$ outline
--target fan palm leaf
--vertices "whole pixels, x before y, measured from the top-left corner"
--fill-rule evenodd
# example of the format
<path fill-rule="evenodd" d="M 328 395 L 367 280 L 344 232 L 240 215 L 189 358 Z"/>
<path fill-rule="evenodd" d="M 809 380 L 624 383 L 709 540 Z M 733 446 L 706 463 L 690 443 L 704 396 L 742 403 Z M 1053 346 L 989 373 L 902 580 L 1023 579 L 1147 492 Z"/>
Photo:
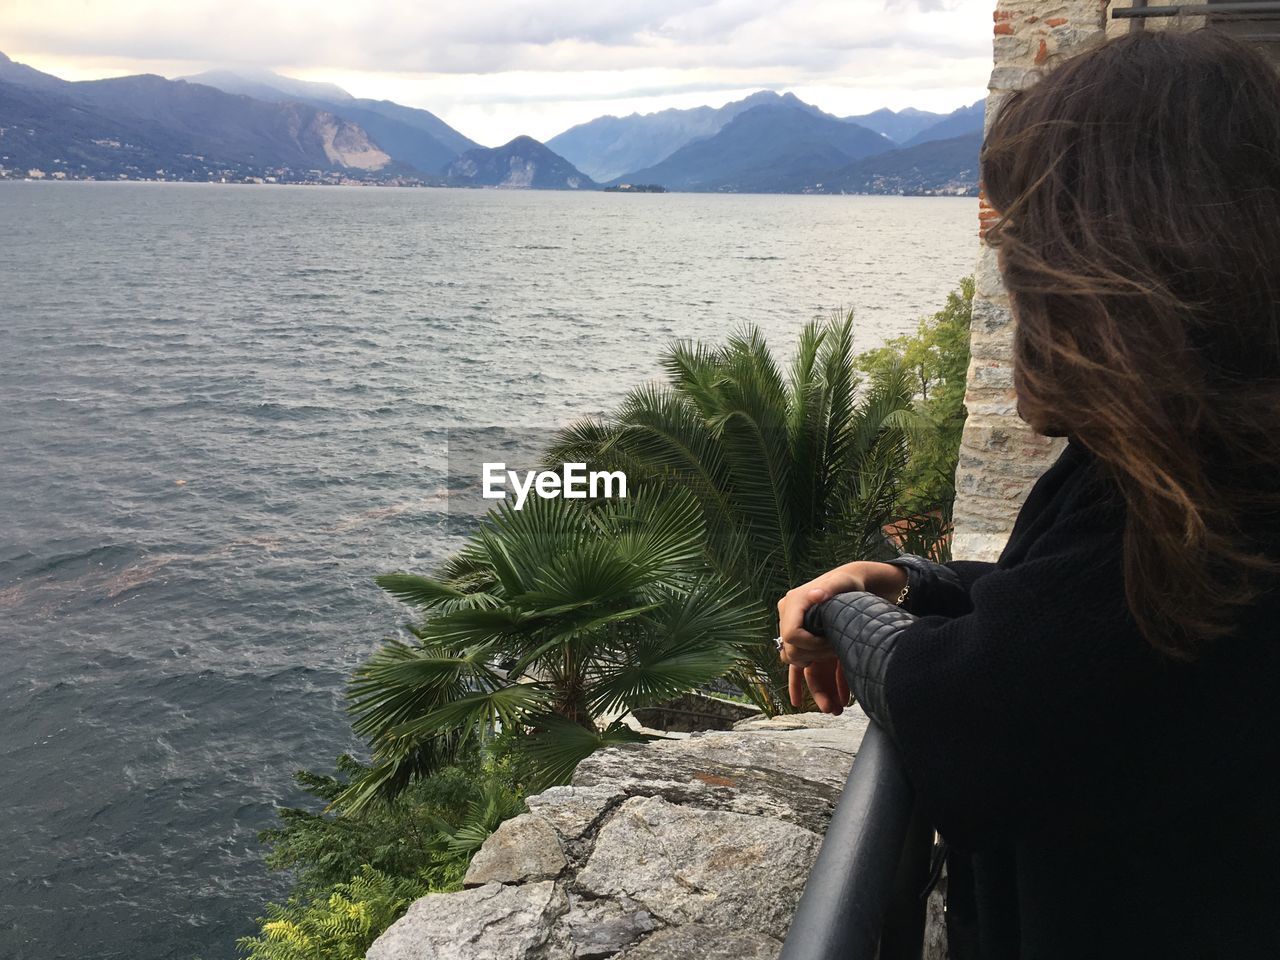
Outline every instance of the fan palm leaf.
<path fill-rule="evenodd" d="M 534 730 L 524 748 L 525 753 L 536 766 L 540 777 L 539 787 L 568 782 L 578 764 L 597 750 L 612 745 L 648 742 L 656 738 L 631 729 L 619 720 L 600 731 L 592 731 L 552 714 L 529 718 Z"/>
<path fill-rule="evenodd" d="M 760 331 L 749 327 L 717 347 L 683 342 L 672 345 L 660 362 L 667 382 L 634 389 L 611 416 L 571 426 L 558 437 L 551 456 L 573 453 L 576 459 L 630 470 L 659 501 L 677 491 L 692 495 L 704 518 L 703 562 L 707 568 L 747 589 L 763 621 L 779 596 L 792 586 L 852 557 L 883 558 L 894 552 L 884 530 L 898 519 L 902 475 L 914 449 L 930 440 L 929 422 L 913 410 L 913 380 L 900 364 L 884 363 L 864 385 L 859 376 L 853 342 L 853 316 L 848 313 L 808 324 L 799 335 L 795 354 L 785 375 L 776 364 Z M 734 675 L 753 698 L 770 712 L 786 708 L 783 675 L 764 626 L 742 653 Z M 618 671 L 606 674 L 619 690 L 629 689 Z"/>
<path fill-rule="evenodd" d="M 386 587 L 426 615 L 414 631 L 419 643 L 389 642 L 359 669 L 348 691 L 356 730 L 370 741 L 374 751 L 373 767 L 344 793 L 345 803 L 358 805 L 399 788 L 421 772 L 450 759 L 488 731 L 500 729 L 531 742 L 536 735 L 546 756 L 548 732 L 579 728 L 573 743 L 601 742 L 597 722 L 606 704 L 620 713 L 711 680 L 733 667 L 738 649 L 761 628 L 755 604 L 706 569 L 704 515 L 694 494 L 679 490 L 617 501 L 530 500 L 520 512 L 505 504 L 490 513 L 466 549 L 467 561 L 452 563 L 461 582 L 404 574 L 384 578 Z M 575 749 L 554 756 L 556 765 L 575 755 Z M 665 637 L 665 645 L 645 642 L 653 636 Z M 483 599 L 468 603 L 473 590 Z"/>

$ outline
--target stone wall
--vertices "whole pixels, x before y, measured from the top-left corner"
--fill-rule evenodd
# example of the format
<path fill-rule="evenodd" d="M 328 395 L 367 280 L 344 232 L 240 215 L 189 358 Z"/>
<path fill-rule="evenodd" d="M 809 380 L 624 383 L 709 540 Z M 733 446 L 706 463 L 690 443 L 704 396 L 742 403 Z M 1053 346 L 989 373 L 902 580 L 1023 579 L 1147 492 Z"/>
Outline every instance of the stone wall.
<path fill-rule="evenodd" d="M 753 705 L 697 692 L 689 692 L 681 696 L 651 707 L 634 709 L 633 716 L 646 728 L 667 732 L 700 732 L 732 729 L 736 723 L 761 715 L 762 711 Z"/>
<path fill-rule="evenodd" d="M 1030 487 L 1061 450 L 1061 442 L 1036 436 L 1017 416 L 1012 377 L 1012 315 L 993 252 L 982 240 L 976 269 L 970 364 L 965 402 L 968 410 L 956 479 L 954 556 L 965 559 L 995 559 L 1004 545 L 1015 516 Z M 988 125 L 1009 93 L 1028 86 L 1058 62 L 1105 39 L 1108 7 L 1094 0 L 1046 3 L 1035 0 L 1000 0 L 993 17 L 993 65 L 986 108 Z M 996 216 L 983 197 L 980 201 L 980 230 Z"/>
<path fill-rule="evenodd" d="M 463 891 L 423 897 L 371 947 L 367 960 L 668 960 L 772 960 L 776 957 L 868 721 L 856 707 L 838 718 L 815 713 L 746 721 L 734 730 L 601 750 L 580 764 L 571 786 L 553 788 L 528 800 L 529 812 L 504 823 L 473 859 Z M 935 921 L 932 958 L 941 958 Z"/>
<path fill-rule="evenodd" d="M 995 560 L 1003 547 L 1017 512 L 1034 482 L 1060 452 L 1063 441 L 1038 437 L 1017 417 L 1011 366 L 1012 318 L 1008 297 L 1000 278 L 994 252 L 981 241 L 981 233 L 997 215 L 981 197 L 979 211 L 980 252 L 976 269 L 970 367 L 965 400 L 968 413 L 956 478 L 957 494 L 953 554 L 961 559 Z M 1027 87 L 1062 60 L 1130 30 L 1133 21 L 1111 19 L 1108 0 L 1070 0 L 1053 4 L 1036 0 L 999 0 L 993 16 L 993 66 L 985 112 L 988 126 L 1009 93 Z M 1142 29 L 1194 29 L 1205 25 L 1204 17 L 1182 16 L 1144 19 Z M 1185 4 L 1171 0 L 1171 7 Z"/>

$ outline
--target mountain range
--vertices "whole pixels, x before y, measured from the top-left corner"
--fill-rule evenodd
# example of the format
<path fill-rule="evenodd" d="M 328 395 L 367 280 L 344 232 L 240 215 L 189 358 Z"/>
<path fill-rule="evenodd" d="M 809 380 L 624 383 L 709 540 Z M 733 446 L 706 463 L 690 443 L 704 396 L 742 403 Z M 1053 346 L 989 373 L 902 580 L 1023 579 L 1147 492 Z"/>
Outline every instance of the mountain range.
<path fill-rule="evenodd" d="M 166 177 L 208 179 L 215 171 L 236 176 L 269 169 L 346 170 L 357 176 L 384 178 L 409 171 L 374 142 L 363 128 L 332 113 L 297 101 L 272 102 L 231 94 L 209 86 L 145 75 L 72 83 L 18 64 L 0 54 L 0 162 L 7 167 L 44 169 L 67 176 Z"/>
<path fill-rule="evenodd" d="M 477 148 L 467 151 L 449 164 L 445 171 L 446 180 L 457 185 L 545 189 L 596 189 L 597 184 L 547 146 L 528 136 L 521 136 L 498 148 Z"/>
<path fill-rule="evenodd" d="M 676 190 L 712 190 L 730 192 L 772 192 L 775 179 L 785 171 L 791 178 L 813 176 L 847 165 L 850 161 L 892 149 L 895 143 L 880 133 L 821 113 L 788 94 L 774 102 L 762 103 L 738 114 L 713 136 L 685 144 L 660 163 L 628 175 L 626 179 L 643 183 L 658 183 Z"/>
<path fill-rule="evenodd" d="M 690 109 L 669 109 L 649 114 L 636 113 L 626 117 L 604 116 L 573 127 L 547 141 L 547 146 L 602 183 L 656 165 L 690 142 L 714 136 L 739 114 L 758 106 L 778 102 L 779 95 L 770 91 L 761 91 L 718 108 L 704 106 Z"/>
<path fill-rule="evenodd" d="M 259 179 L 318 182 L 371 182 L 546 189 L 596 189 L 603 184 L 656 183 L 672 190 L 739 192 L 972 192 L 976 185 L 977 154 L 983 119 L 982 101 L 945 115 L 910 109 L 838 118 L 788 93 L 761 91 L 724 106 L 600 118 L 564 131 L 544 144 L 523 135 L 495 149 L 479 145 L 427 110 L 353 96 L 335 85 L 301 81 L 264 71 L 220 70 L 174 80 L 148 75 L 71 83 L 0 56 L 0 175 L 136 179 Z"/>
<path fill-rule="evenodd" d="M 360 126 L 390 155 L 423 173 L 436 174 L 462 153 L 481 147 L 428 111 L 404 106 L 385 100 L 356 99 L 335 85 L 300 81 L 267 72 L 238 73 L 230 71 L 214 71 L 186 78 L 189 82 L 207 85 L 224 91 L 274 103 L 300 102 L 328 112 Z"/>

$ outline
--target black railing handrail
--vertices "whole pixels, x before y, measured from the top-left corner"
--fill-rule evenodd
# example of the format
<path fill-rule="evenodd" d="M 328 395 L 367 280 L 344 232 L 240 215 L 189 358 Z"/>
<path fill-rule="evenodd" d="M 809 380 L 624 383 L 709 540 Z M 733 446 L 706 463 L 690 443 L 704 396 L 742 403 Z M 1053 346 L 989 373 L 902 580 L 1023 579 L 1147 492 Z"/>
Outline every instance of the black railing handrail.
<path fill-rule="evenodd" d="M 1110 12 L 1113 19 L 1140 19 L 1188 16 L 1235 17 L 1249 18 L 1280 14 L 1280 3 L 1275 0 L 1254 0 L 1254 2 L 1237 2 L 1149 5 L 1144 2 L 1137 2 L 1131 7 L 1112 7 Z"/>
<path fill-rule="evenodd" d="M 925 916 L 923 893 L 928 877 L 933 831 L 915 812 L 914 793 L 895 744 L 873 721 L 865 733 L 784 943 L 779 960 L 920 960 Z"/>
<path fill-rule="evenodd" d="M 873 719 L 867 727 L 794 916 L 781 955 L 781 960 L 921 960 L 926 910 L 924 891 L 930 874 L 933 829 L 916 811 L 914 791 L 895 743 Z M 804 627 L 819 636 L 833 629 L 857 629 L 857 617 L 836 625 L 832 601 L 811 606 L 804 615 Z M 848 656 L 858 648 L 857 638 L 840 638 L 835 646 Z M 848 676 L 859 675 L 860 664 L 849 662 L 843 664 Z"/>

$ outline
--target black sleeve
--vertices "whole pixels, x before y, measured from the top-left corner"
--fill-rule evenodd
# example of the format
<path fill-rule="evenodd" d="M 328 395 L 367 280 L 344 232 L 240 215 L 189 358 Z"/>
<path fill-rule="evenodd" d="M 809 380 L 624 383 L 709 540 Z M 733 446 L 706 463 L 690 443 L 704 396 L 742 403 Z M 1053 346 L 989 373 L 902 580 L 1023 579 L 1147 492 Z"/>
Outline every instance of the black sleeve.
<path fill-rule="evenodd" d="M 902 606 L 907 611 L 916 615 L 933 615 L 951 617 L 960 616 L 972 611 L 970 592 L 974 583 L 982 576 L 996 568 L 994 563 L 975 561 L 954 561 L 946 564 L 934 562 L 912 554 L 905 554 L 887 563 L 905 570 L 908 577 L 908 594 Z"/>
<path fill-rule="evenodd" d="M 809 609 L 805 617 L 805 628 L 826 638 L 839 658 L 851 690 L 866 713 L 893 737 L 893 722 L 885 695 L 884 681 L 888 664 L 900 634 L 923 612 L 941 616 L 956 617 L 971 612 L 970 588 L 973 581 L 994 568 L 994 564 L 961 562 L 953 567 L 908 554 L 890 562 L 908 572 L 908 592 L 900 606 L 868 592 L 849 592 Z"/>
<path fill-rule="evenodd" d="M 926 810 L 944 838 L 966 848 L 1015 829 L 1047 799 L 1085 782 L 1090 773 L 1090 756 L 1124 721 L 1117 715 L 1126 698 L 1125 677 L 1134 675 L 1136 659 L 1146 653 L 1124 603 L 1119 526 L 1086 510 L 1053 526 L 1016 566 L 988 570 L 972 585 L 970 612 L 955 618 L 924 617 L 900 629 L 884 666 L 882 707 L 892 718 L 893 734 Z"/>
<path fill-rule="evenodd" d="M 850 689 L 865 712 L 893 738 L 894 730 L 885 694 L 885 680 L 888 664 L 900 635 L 916 618 L 899 606 L 868 592 L 849 592 L 809 608 L 805 615 L 805 627 L 811 632 L 823 636 L 831 646 L 840 661 Z"/>

